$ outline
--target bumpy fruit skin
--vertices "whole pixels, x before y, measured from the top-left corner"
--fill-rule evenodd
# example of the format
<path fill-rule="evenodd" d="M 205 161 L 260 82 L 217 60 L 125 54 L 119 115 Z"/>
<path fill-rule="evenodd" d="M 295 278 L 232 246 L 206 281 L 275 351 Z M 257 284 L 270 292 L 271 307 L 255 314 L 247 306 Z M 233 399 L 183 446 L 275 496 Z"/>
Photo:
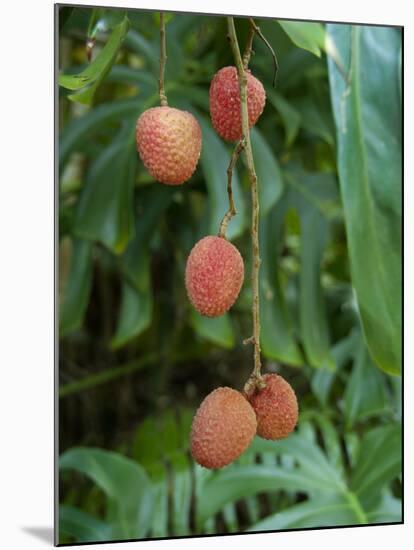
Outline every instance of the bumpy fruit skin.
<path fill-rule="evenodd" d="M 194 459 L 202 466 L 212 469 L 220 468 L 232 462 L 244 452 L 250 444 L 256 432 L 257 422 L 253 409 L 247 400 L 240 392 L 228 387 L 219 387 L 212 392 L 204 399 L 196 413 L 193 420 L 190 439 L 191 452 Z"/>
<path fill-rule="evenodd" d="M 191 251 L 186 263 L 185 281 L 188 297 L 195 308 L 200 314 L 210 317 L 216 317 L 225 313 L 235 302 L 239 294 L 244 278 L 244 262 L 237 248 L 224 238 L 215 236 L 207 236 L 197 242 Z"/>
<path fill-rule="evenodd" d="M 221 69 L 216 73 L 211 82 L 209 95 L 210 99 L 210 113 L 213 125 L 218 134 L 224 139 L 228 141 L 235 141 L 241 139 L 242 135 L 241 111 L 240 97 L 237 70 L 234 66 L 228 66 Z M 249 121 L 249 127 L 252 127 L 257 121 L 264 109 L 266 97 L 264 88 L 261 82 L 256 78 L 247 69 L 247 98 Z"/>
<path fill-rule="evenodd" d="M 136 137 L 137 149 L 146 168 L 153 177 L 160 182 L 170 185 L 179 185 L 188 180 L 195 171 L 200 154 L 202 141 L 201 129 L 198 122 L 191 113 L 166 106 L 147 109 L 139 118 L 136 127 Z"/>
<path fill-rule="evenodd" d="M 298 405 L 295 393 L 291 386 L 285 379 L 278 375 L 274 374 L 265 374 L 263 377 L 266 384 L 265 388 L 250 395 L 249 400 L 256 414 L 257 420 L 257 434 L 264 439 L 276 440 L 285 438 L 292 432 L 296 425 L 298 418 Z"/>

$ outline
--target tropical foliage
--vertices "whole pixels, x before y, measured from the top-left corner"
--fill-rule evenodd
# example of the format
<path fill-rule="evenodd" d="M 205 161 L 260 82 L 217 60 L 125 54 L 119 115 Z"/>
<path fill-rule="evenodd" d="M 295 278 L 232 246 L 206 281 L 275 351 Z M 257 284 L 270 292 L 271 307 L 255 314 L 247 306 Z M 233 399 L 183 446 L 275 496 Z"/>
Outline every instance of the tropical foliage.
<path fill-rule="evenodd" d="M 209 80 L 220 67 L 233 64 L 224 17 L 168 14 L 166 88 L 170 105 L 191 111 L 200 122 L 204 142 L 199 167 L 189 182 L 173 189 L 151 180 L 135 150 L 135 121 L 143 110 L 158 103 L 159 14 L 153 12 L 59 7 L 59 125 L 60 363 L 60 543 L 270 530 L 401 521 L 401 33 L 395 28 L 264 20 L 255 20 L 278 56 L 277 84 L 273 89 L 273 61 L 265 44 L 256 37 L 250 67 L 266 88 L 267 102 L 263 115 L 251 134 L 260 193 L 261 291 L 262 353 L 266 370 L 282 373 L 297 391 L 301 418 L 296 432 L 286 440 L 273 442 L 257 439 L 236 463 L 216 472 L 194 465 L 187 448 L 192 413 L 206 394 L 220 384 L 241 388 L 252 367 L 251 351 L 241 344 L 251 331 L 250 242 L 250 199 L 246 169 L 239 162 L 233 181 L 238 214 L 230 223 L 228 236 L 242 252 L 248 271 L 241 295 L 230 313 L 214 320 L 201 317 L 192 310 L 185 293 L 183 278 L 186 258 L 193 244 L 205 234 L 216 234 L 227 205 L 226 172 L 232 149 L 215 134 L 208 115 Z M 247 40 L 247 20 L 235 20 L 240 44 Z"/>

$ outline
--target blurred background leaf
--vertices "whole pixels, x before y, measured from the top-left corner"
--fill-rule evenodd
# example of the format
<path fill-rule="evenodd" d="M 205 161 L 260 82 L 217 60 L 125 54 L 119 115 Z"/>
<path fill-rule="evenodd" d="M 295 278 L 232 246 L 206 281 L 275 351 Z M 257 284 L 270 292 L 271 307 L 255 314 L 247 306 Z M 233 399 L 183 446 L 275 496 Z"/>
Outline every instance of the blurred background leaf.
<path fill-rule="evenodd" d="M 309 51 L 319 57 L 324 47 L 325 35 L 325 30 L 323 25 L 319 23 L 300 21 L 296 21 L 278 20 L 280 25 L 295 45 L 308 51 Z"/>
<path fill-rule="evenodd" d="M 65 289 L 62 291 L 63 299 L 60 311 L 60 323 L 59 328 L 61 336 L 72 330 L 79 328 L 81 326 L 89 298 L 92 281 L 92 244 L 86 241 L 76 240 L 73 243 L 73 248 L 71 253 L 69 278 Z"/>
<path fill-rule="evenodd" d="M 89 477 L 104 491 L 108 498 L 107 517 L 112 526 L 112 538 L 141 538 L 147 533 L 149 520 L 152 516 L 153 504 L 153 496 L 150 482 L 146 473 L 138 464 L 118 454 L 99 449 L 73 448 L 62 455 L 60 459 L 60 467 L 63 471 L 69 469 L 74 470 Z"/>
<path fill-rule="evenodd" d="M 192 416 L 203 398 L 218 385 L 241 389 L 252 368 L 252 350 L 241 343 L 251 334 L 251 198 L 243 155 L 232 177 L 237 213 L 227 232 L 245 260 L 245 281 L 236 304 L 225 316 L 210 320 L 195 313 L 184 288 L 185 260 L 198 238 L 215 233 L 228 205 L 226 172 L 234 145 L 223 142 L 213 130 L 209 115 L 209 83 L 217 69 L 233 63 L 224 17 L 169 13 L 166 17 L 167 45 L 166 89 L 170 105 L 191 112 L 200 123 L 203 139 L 201 158 L 195 173 L 183 186 L 169 187 L 155 182 L 145 169 L 135 149 L 135 123 L 141 112 L 158 104 L 159 12 L 59 6 L 59 131 L 59 258 L 60 318 L 59 349 L 60 543 L 65 543 L 363 524 L 401 522 L 401 446 L 402 386 L 400 372 L 401 118 L 401 32 L 397 29 L 261 19 L 256 22 L 277 54 L 279 65 L 277 88 L 273 89 L 273 67 L 267 46 L 256 38 L 249 68 L 265 86 L 267 102 L 262 116 L 251 132 L 260 192 L 261 268 L 260 272 L 261 340 L 264 371 L 282 374 L 296 390 L 301 418 L 293 436 L 277 443 L 256 438 L 239 460 L 217 472 L 195 465 L 188 450 Z M 234 22 L 243 47 L 248 33 L 248 20 L 242 17 Z M 89 63 L 86 39 L 96 39 Z"/>

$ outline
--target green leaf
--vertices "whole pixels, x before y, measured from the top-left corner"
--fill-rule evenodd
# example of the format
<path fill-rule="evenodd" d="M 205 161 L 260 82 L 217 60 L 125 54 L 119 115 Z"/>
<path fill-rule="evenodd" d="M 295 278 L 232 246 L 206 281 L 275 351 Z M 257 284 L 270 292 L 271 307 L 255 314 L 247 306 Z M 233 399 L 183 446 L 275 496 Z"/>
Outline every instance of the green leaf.
<path fill-rule="evenodd" d="M 339 525 L 351 525 L 359 523 L 358 518 L 354 510 L 344 496 L 339 494 L 334 494 L 313 499 L 309 501 L 292 506 L 287 509 L 267 517 L 250 527 L 247 531 L 254 532 L 273 530 L 294 529 L 298 529 Z"/>
<path fill-rule="evenodd" d="M 269 454 L 289 456 L 299 463 L 296 468 L 287 468 L 275 465 L 271 466 L 259 465 L 244 466 L 236 464 L 231 465 L 208 477 L 202 484 L 200 491 L 202 498 L 198 500 L 197 519 L 202 524 L 228 504 L 242 498 L 265 492 L 281 490 L 310 493 L 323 491 L 332 493 L 345 491 L 346 487 L 341 475 L 337 470 L 328 460 L 316 444 L 304 434 L 300 433 L 292 435 L 285 440 L 273 441 L 255 438 L 247 454 Z"/>
<path fill-rule="evenodd" d="M 392 480 L 401 474 L 401 453 L 402 449 L 401 428 L 398 424 L 390 424 L 392 425 L 378 427 L 371 430 L 364 435 L 359 448 L 357 462 L 352 474 L 351 481 L 351 488 L 355 493 L 367 509 L 378 501 L 378 496 L 385 484 Z"/>
<path fill-rule="evenodd" d="M 401 377 L 393 377 L 390 379 L 392 390 L 392 401 L 394 414 L 397 420 L 400 422 L 402 421 L 403 408 L 402 407 L 402 399 L 403 395 L 402 386 L 402 381 Z"/>
<path fill-rule="evenodd" d="M 250 133 L 251 137 L 251 141 L 255 162 L 256 172 L 259 189 L 259 195 L 260 215 L 265 216 L 282 195 L 284 186 L 281 172 L 278 164 L 272 150 L 262 135 L 257 128 L 252 128 Z"/>
<path fill-rule="evenodd" d="M 315 426 L 320 430 L 323 440 L 323 444 L 328 460 L 341 475 L 343 478 L 344 471 L 340 435 L 336 427 L 330 419 L 326 415 L 313 410 L 311 416 L 314 421 Z"/>
<path fill-rule="evenodd" d="M 168 537 L 169 505 L 169 481 L 167 477 L 166 471 L 164 466 L 160 464 L 159 467 L 160 472 L 158 476 L 160 479 L 153 485 L 154 489 L 154 511 L 151 526 L 151 537 Z"/>
<path fill-rule="evenodd" d="M 356 345 L 358 341 L 358 336 L 356 331 L 352 331 L 347 337 L 336 343 L 331 350 L 331 354 L 335 363 L 335 371 L 330 371 L 321 369 L 316 371 L 313 376 L 311 381 L 312 391 L 323 405 L 327 405 L 329 395 L 334 379 L 338 372 L 352 356 Z"/>
<path fill-rule="evenodd" d="M 59 387 L 59 399 L 69 395 L 94 388 L 100 385 L 107 384 L 122 377 L 128 376 L 142 369 L 152 367 L 159 362 L 159 354 L 154 352 L 134 359 L 124 364 L 113 366 L 115 367 L 107 367 L 93 374 L 81 377 Z"/>
<path fill-rule="evenodd" d="M 148 249 L 151 238 L 156 231 L 158 225 L 161 217 L 169 206 L 176 191 L 168 186 L 159 184 L 150 186 L 148 189 L 141 189 L 137 197 L 137 209 L 135 221 L 135 235 L 126 248 L 122 258 L 122 266 L 124 274 L 131 284 L 138 290 L 143 291 L 148 286 L 142 278 L 143 273 L 141 267 L 141 253 L 145 254 Z"/>
<path fill-rule="evenodd" d="M 345 485 L 340 472 L 330 463 L 325 455 L 312 439 L 304 432 L 290 435 L 288 439 L 277 441 L 270 441 L 259 438 L 255 438 L 250 450 L 259 453 L 269 453 L 273 452 L 278 455 L 290 456 L 299 463 L 299 467 L 296 471 L 301 475 L 308 480 L 307 485 L 303 487 L 308 490 L 317 489 L 327 491 L 344 491 Z M 300 422 L 299 428 L 307 428 L 304 424 Z"/>
<path fill-rule="evenodd" d="M 136 463 L 116 453 L 100 449 L 88 448 L 72 448 L 61 455 L 59 463 L 61 470 L 74 470 L 87 476 L 103 490 L 108 498 L 108 509 L 109 519 L 114 528 L 113 538 L 142 538 L 147 534 L 154 503 L 152 485 L 145 471 Z"/>
<path fill-rule="evenodd" d="M 323 288 L 321 279 L 322 271 L 322 261 L 326 245 L 329 239 L 331 218 L 336 214 L 338 208 L 336 182 L 332 175 L 318 172 L 307 172 L 293 166 L 284 172 L 285 179 L 289 184 L 289 204 L 298 212 L 300 219 L 300 257 L 301 267 L 299 275 L 299 314 L 302 340 L 307 359 L 311 366 L 318 368 L 334 369 L 334 363 L 330 351 L 330 334 Z"/>
<path fill-rule="evenodd" d="M 146 467 L 159 460 L 162 456 L 162 452 L 161 443 L 158 437 L 154 437 L 154 433 L 156 433 L 157 429 L 155 421 L 153 417 L 148 417 L 139 424 L 136 431 L 133 443 L 133 457 L 145 467 Z"/>
<path fill-rule="evenodd" d="M 83 319 L 88 305 L 92 281 L 92 244 L 86 241 L 75 239 L 73 243 L 69 275 L 66 287 L 63 292 L 63 301 L 60 310 L 60 321 L 59 326 L 60 336 L 62 337 L 68 333 L 77 329 L 82 325 Z"/>
<path fill-rule="evenodd" d="M 177 536 L 184 536 L 190 534 L 190 512 L 192 493 L 192 477 L 189 459 L 185 454 L 176 452 L 170 458 L 172 481 L 172 526 L 173 534 Z"/>
<path fill-rule="evenodd" d="M 284 242 L 283 235 L 283 225 L 286 206 L 286 201 L 282 201 L 274 206 L 267 216 L 262 216 L 259 229 L 261 245 L 260 294 L 261 342 L 264 355 L 269 358 L 278 360 L 291 365 L 301 366 L 304 361 L 294 337 L 292 322 L 290 316 L 281 282 L 280 274 L 278 268 L 278 258 L 281 254 Z"/>
<path fill-rule="evenodd" d="M 70 154 L 75 151 L 82 151 L 84 145 L 104 127 L 112 123 L 121 121 L 124 119 L 131 119 L 136 120 L 142 109 L 141 102 L 136 98 L 131 99 L 124 99 L 98 105 L 81 117 L 72 119 L 64 128 L 59 138 L 59 162 L 61 169 L 68 159 Z"/>
<path fill-rule="evenodd" d="M 226 527 L 227 532 L 239 531 L 238 521 L 236 508 L 235 504 L 231 503 L 224 507 L 222 511 L 223 517 Z"/>
<path fill-rule="evenodd" d="M 196 34 L 200 28 L 210 23 L 211 19 L 208 15 L 203 16 L 199 14 L 194 15 L 189 13 L 185 15 L 187 16 L 182 18 L 181 14 L 176 14 L 168 23 L 168 27 L 167 29 L 169 34 L 175 38 L 173 39 L 184 41 L 188 35 L 193 33 Z"/>
<path fill-rule="evenodd" d="M 164 457 L 166 456 L 175 455 L 180 448 L 181 441 L 180 440 L 180 430 L 176 413 L 176 411 L 170 409 L 165 411 L 158 421 L 158 429 L 160 436 L 161 444 Z M 163 458 L 162 454 L 159 458 Z"/>
<path fill-rule="evenodd" d="M 194 411 L 189 409 L 180 409 L 180 414 L 178 419 L 175 410 L 168 410 L 161 416 L 157 418 L 150 416 L 140 423 L 135 434 L 133 446 L 133 455 L 135 459 L 146 467 L 150 467 L 156 462 L 161 462 L 172 457 L 170 455 L 176 456 L 177 451 L 186 451 L 188 447 L 190 428 L 192 420 L 194 415 Z"/>
<path fill-rule="evenodd" d="M 301 230 L 301 259 L 300 282 L 300 321 L 303 343 L 307 358 L 312 367 L 334 369 L 334 363 L 330 351 L 330 336 L 324 296 L 321 281 L 321 265 L 328 234 L 328 221 L 316 209 L 308 207 L 302 210 L 300 214 Z"/>
<path fill-rule="evenodd" d="M 323 94 L 322 89 L 318 89 L 316 98 L 308 95 L 298 98 L 292 101 L 294 107 L 300 115 L 301 126 L 309 132 L 319 137 L 332 147 L 335 145 L 334 134 L 335 130 L 333 126 L 331 112 L 330 114 L 329 95 Z"/>
<path fill-rule="evenodd" d="M 342 25 L 328 25 L 328 32 L 340 55 L 348 77 L 348 82 L 332 59 L 328 59 L 331 94 L 337 130 L 338 152 L 338 164 L 350 260 L 352 281 L 355 289 L 366 342 L 375 364 L 388 373 L 399 374 L 401 369 L 401 204 L 402 182 L 401 167 L 401 105 L 398 83 L 401 34 L 399 29 L 380 27 L 365 27 Z"/>
<path fill-rule="evenodd" d="M 76 91 L 83 90 L 76 94 L 68 95 L 69 99 L 85 104 L 89 105 L 93 98 L 95 91 L 103 80 L 110 69 L 115 62 L 117 54 L 126 35 L 129 26 L 128 19 L 125 17 L 123 21 L 115 27 L 108 41 L 96 58 L 83 72 L 75 75 L 69 75 L 61 74 L 58 79 L 59 85 L 67 89 Z"/>
<path fill-rule="evenodd" d="M 297 109 L 280 94 L 270 89 L 265 91 L 268 99 L 278 112 L 279 113 L 285 127 L 285 146 L 290 147 L 294 142 L 299 130 L 301 122 L 301 116 Z"/>
<path fill-rule="evenodd" d="M 75 8 L 73 7 L 68 7 L 58 6 L 58 16 L 59 34 L 60 32 L 61 34 L 64 29 L 66 23 L 70 18 Z"/>
<path fill-rule="evenodd" d="M 182 84 L 177 83 L 175 87 L 175 91 L 183 96 L 187 96 L 191 98 L 191 104 L 206 111 L 209 111 L 209 96 L 208 89 L 203 88 L 200 86 L 189 86 L 188 83 Z"/>
<path fill-rule="evenodd" d="M 235 336 L 233 327 L 231 320 L 230 315 L 227 313 L 219 317 L 212 318 L 201 315 L 192 308 L 191 309 L 190 320 L 193 328 L 199 336 L 209 341 L 226 349 L 232 349 L 235 344 Z"/>
<path fill-rule="evenodd" d="M 200 522 L 199 516 L 197 511 L 198 507 L 198 503 L 204 499 L 204 485 L 215 475 L 213 470 L 202 467 L 196 463 L 194 463 L 194 483 L 195 503 L 196 509 L 195 516 L 196 528 L 198 532 L 203 533 L 209 532 L 208 527 L 209 527 L 208 523 L 212 520 L 214 524 L 214 518 L 210 518 L 207 520 Z M 213 526 L 212 532 L 214 532 L 214 528 Z"/>
<path fill-rule="evenodd" d="M 318 488 L 319 484 L 315 483 L 300 471 L 290 472 L 276 466 L 272 467 L 254 465 L 250 466 L 231 466 L 221 471 L 203 484 L 202 493 L 202 498 L 198 500 L 197 517 L 198 523 L 202 525 L 208 519 L 212 517 L 225 506 L 230 503 L 255 494 L 279 490 L 310 491 Z"/>
<path fill-rule="evenodd" d="M 63 27 L 59 29 L 63 36 L 70 36 L 74 31 L 86 37 L 90 16 L 90 8 L 84 7 L 79 6 L 70 10 L 70 13 L 65 19 Z M 65 11 L 69 10 L 68 8 L 59 8 L 59 21 Z"/>
<path fill-rule="evenodd" d="M 59 534 L 61 539 L 63 534 L 63 536 L 73 538 L 77 542 L 105 542 L 112 539 L 111 526 L 104 522 L 77 508 L 61 504 L 59 507 Z"/>
<path fill-rule="evenodd" d="M 153 300 L 150 285 L 149 260 L 148 254 L 142 251 L 140 255 L 140 267 L 136 277 L 139 281 L 141 286 L 140 290 L 125 280 L 122 286 L 122 294 L 120 311 L 115 334 L 111 341 L 111 348 L 118 349 L 123 346 L 142 333 L 150 325 L 152 314 Z"/>
<path fill-rule="evenodd" d="M 367 515 L 370 523 L 374 524 L 377 523 L 381 523 L 402 522 L 402 501 L 392 495 L 390 491 L 386 491 L 383 495 L 381 500 Z"/>
<path fill-rule="evenodd" d="M 343 438 L 344 438 L 345 447 L 349 462 L 353 468 L 356 464 L 359 451 L 360 444 L 360 440 L 358 436 L 355 432 L 349 432 L 344 434 Z"/>
<path fill-rule="evenodd" d="M 150 67 L 152 72 L 156 75 L 159 71 L 159 50 L 155 45 L 150 42 L 140 33 L 132 29 L 130 29 L 125 39 L 125 47 L 139 54 L 144 56 Z M 154 88 L 156 88 L 156 80 L 154 77 Z"/>
<path fill-rule="evenodd" d="M 227 183 L 227 169 L 231 158 L 231 154 L 211 127 L 202 116 L 197 117 L 202 129 L 203 141 L 201 156 L 201 165 L 206 181 L 210 206 L 210 214 L 209 233 L 213 235 L 217 234 L 220 223 L 228 208 Z M 245 227 L 245 206 L 236 169 L 234 170 L 232 183 L 233 187 L 233 192 L 236 208 L 238 213 L 231 221 L 228 227 L 227 237 L 231 240 L 241 234 Z"/>
<path fill-rule="evenodd" d="M 113 66 L 107 77 L 107 82 L 115 82 L 128 84 L 132 86 L 138 87 L 139 94 L 143 95 L 147 98 L 154 92 L 155 82 L 155 76 L 141 69 L 138 70 L 122 64 L 118 64 Z M 136 98 L 134 98 L 135 104 L 136 106 Z"/>
<path fill-rule="evenodd" d="M 251 495 L 253 496 L 246 497 L 243 501 L 248 519 L 249 524 L 257 522 L 259 520 L 261 513 L 259 501 L 259 497 L 256 495 Z M 245 466 L 249 465 L 253 465 L 257 463 L 256 456 L 252 453 L 243 453 L 238 460 L 238 464 Z M 232 503 L 228 505 L 227 504 L 226 508 L 232 506 L 237 513 L 237 503 Z M 275 494 L 268 494 L 270 499 Z M 273 466 L 275 463 L 274 461 L 271 465 Z M 266 464 L 266 462 L 264 461 L 261 463 Z M 236 529 L 240 531 L 240 528 Z"/>
<path fill-rule="evenodd" d="M 86 183 L 82 191 L 77 208 L 74 233 L 86 239 L 99 241 L 116 254 L 123 251 L 134 233 L 133 216 L 133 191 L 137 156 L 135 148 L 135 131 L 129 123 L 127 128 L 123 129 L 118 136 L 99 156 L 89 170 Z"/>
<path fill-rule="evenodd" d="M 369 355 L 362 337 L 361 336 L 356 349 L 354 352 L 355 358 L 351 375 L 347 381 L 344 399 L 344 412 L 348 428 L 353 425 L 356 421 L 367 418 L 373 415 L 380 414 L 390 410 L 389 401 L 384 375 L 375 368 Z"/>
<path fill-rule="evenodd" d="M 317 22 L 293 21 L 285 21 L 279 20 L 277 21 L 295 45 L 312 53 L 318 57 L 320 57 L 321 53 L 324 49 L 325 37 L 325 30 L 323 25 Z"/>
<path fill-rule="evenodd" d="M 161 185 L 155 185 L 140 192 L 138 199 L 137 213 L 135 223 L 135 235 L 126 248 L 122 258 L 122 270 L 124 277 L 120 312 L 116 332 L 111 342 L 111 346 L 115 349 L 120 348 L 139 335 L 150 326 L 152 318 L 153 301 L 150 274 L 150 263 L 149 242 L 152 235 L 155 231 L 160 218 L 163 213 L 170 204 L 174 190 Z"/>

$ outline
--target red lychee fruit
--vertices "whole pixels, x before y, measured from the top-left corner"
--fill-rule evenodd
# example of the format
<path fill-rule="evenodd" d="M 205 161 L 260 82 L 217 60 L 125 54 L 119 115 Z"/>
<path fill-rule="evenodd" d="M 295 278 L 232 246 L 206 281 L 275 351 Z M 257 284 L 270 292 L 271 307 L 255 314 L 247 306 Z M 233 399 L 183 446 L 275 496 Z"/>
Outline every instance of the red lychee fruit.
<path fill-rule="evenodd" d="M 253 409 L 247 400 L 240 392 L 228 387 L 219 387 L 212 392 L 203 400 L 194 417 L 191 430 L 190 445 L 193 458 L 202 466 L 209 468 L 220 468 L 232 462 L 244 452 L 250 444 L 256 432 L 257 421 Z"/>
<path fill-rule="evenodd" d="M 244 262 L 237 248 L 223 237 L 211 236 L 206 236 L 196 243 L 191 251 L 186 263 L 185 282 L 188 296 L 194 307 L 200 314 L 210 317 L 216 317 L 225 313 L 236 301 L 244 279 Z"/>
<path fill-rule="evenodd" d="M 242 138 L 241 107 L 237 69 L 233 66 L 229 66 L 221 69 L 216 73 L 211 82 L 209 95 L 210 99 L 210 113 L 213 125 L 218 134 L 224 139 L 228 141 L 235 141 Z M 251 74 L 249 70 L 246 70 L 247 78 L 247 98 L 249 121 L 249 127 L 252 127 L 257 121 L 264 109 L 266 97 L 264 88 L 261 82 Z"/>
<path fill-rule="evenodd" d="M 162 106 L 145 110 L 138 119 L 136 127 L 136 138 L 137 148 L 144 165 L 154 179 L 165 184 L 172 185 L 181 184 L 188 180 L 195 171 L 201 150 L 202 138 L 200 125 L 191 113 L 166 106 Z"/>
<path fill-rule="evenodd" d="M 285 438 L 292 432 L 296 425 L 298 418 L 298 405 L 296 395 L 290 384 L 281 376 L 274 374 L 265 374 L 263 377 L 266 387 L 261 390 L 256 390 L 247 397 L 256 413 L 257 421 L 257 434 L 264 439 L 276 440 Z"/>

